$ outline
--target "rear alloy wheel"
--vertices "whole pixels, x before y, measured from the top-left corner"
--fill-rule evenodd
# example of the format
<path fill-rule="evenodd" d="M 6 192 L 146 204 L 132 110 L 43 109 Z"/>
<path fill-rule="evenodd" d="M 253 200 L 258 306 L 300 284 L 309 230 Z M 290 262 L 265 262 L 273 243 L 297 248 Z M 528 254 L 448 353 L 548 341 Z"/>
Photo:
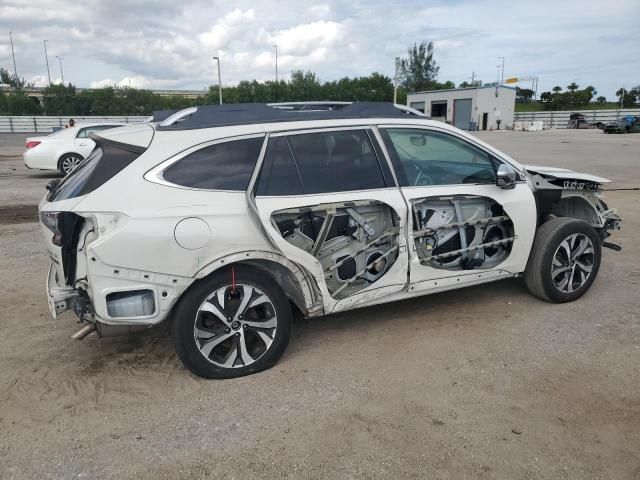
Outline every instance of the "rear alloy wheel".
<path fill-rule="evenodd" d="M 72 172 L 76 168 L 81 164 L 84 159 L 81 155 L 73 153 L 62 155 L 59 161 L 59 172 L 65 176 Z"/>
<path fill-rule="evenodd" d="M 553 302 L 566 302 L 578 299 L 588 290 L 595 279 L 599 269 L 601 257 L 601 242 L 594 228 L 584 221 L 572 218 L 561 217 L 549 220 L 538 228 L 527 266 L 524 275 L 525 282 L 531 293 L 542 299 Z"/>
<path fill-rule="evenodd" d="M 257 372 L 273 366 L 281 356 L 288 342 L 291 323 L 291 310 L 284 292 L 266 275 L 260 271 L 235 265 L 232 270 L 219 272 L 197 284 L 185 295 L 176 308 L 173 330 L 173 337 L 177 352 L 186 367 L 197 375 L 206 378 L 232 378 Z"/>

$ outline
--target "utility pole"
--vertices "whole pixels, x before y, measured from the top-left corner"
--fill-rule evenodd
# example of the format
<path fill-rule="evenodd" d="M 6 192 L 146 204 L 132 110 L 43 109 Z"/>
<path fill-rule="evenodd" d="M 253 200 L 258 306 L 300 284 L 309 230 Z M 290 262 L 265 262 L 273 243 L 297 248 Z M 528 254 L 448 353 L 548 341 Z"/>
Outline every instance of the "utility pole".
<path fill-rule="evenodd" d="M 500 84 L 503 84 L 504 82 L 504 74 L 505 58 L 503 55 L 502 57 L 498 57 L 499 60 L 503 60 L 502 61 L 501 65 L 498 65 L 498 67 L 501 67 L 501 71 Z"/>
<path fill-rule="evenodd" d="M 59 65 L 61 74 L 61 80 L 63 86 L 64 84 L 64 78 L 62 66 L 62 60 L 64 59 L 56 55 L 56 57 L 59 61 Z"/>
<path fill-rule="evenodd" d="M 394 90 L 393 103 L 397 105 L 398 78 L 399 70 L 400 59 L 399 57 L 395 57 L 395 67 L 394 86 Z"/>
<path fill-rule="evenodd" d="M 14 72 L 14 76 L 16 84 L 17 87 L 18 85 L 18 77 L 16 65 L 14 50 L 14 47 L 12 39 L 12 33 L 10 30 L 10 39 L 12 55 L 13 60 Z"/>
<path fill-rule="evenodd" d="M 218 56 L 213 57 L 213 59 L 217 61 L 218 75 L 218 80 L 219 100 L 219 104 L 222 105 L 222 96 L 221 77 L 220 64 L 220 60 Z"/>
<path fill-rule="evenodd" d="M 44 48 L 46 64 L 47 67 L 48 79 L 49 86 L 51 86 L 51 79 L 49 65 L 48 61 L 47 48 L 47 40 L 44 40 Z"/>
<path fill-rule="evenodd" d="M 475 86 L 475 73 L 476 72 L 472 71 L 471 81 L 471 85 L 474 86 Z"/>

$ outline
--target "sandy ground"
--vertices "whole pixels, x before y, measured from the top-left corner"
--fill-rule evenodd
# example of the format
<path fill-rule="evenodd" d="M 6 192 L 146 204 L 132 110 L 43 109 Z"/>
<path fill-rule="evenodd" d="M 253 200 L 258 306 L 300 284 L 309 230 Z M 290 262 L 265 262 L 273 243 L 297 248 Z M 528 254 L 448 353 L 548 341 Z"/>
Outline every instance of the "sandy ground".
<path fill-rule="evenodd" d="M 640 242 L 640 191 L 612 191 L 606 195 L 609 205 L 620 208 L 625 228 L 614 237 L 625 249 L 620 253 L 605 250 L 599 276 L 590 292 L 577 303 L 551 305 L 531 298 L 520 281 L 508 281 L 310 320 L 298 320 L 287 352 L 275 369 L 231 381 L 203 381 L 186 372 L 171 349 L 165 326 L 142 335 L 100 340 L 92 336 L 81 342 L 67 339 L 78 328 L 72 313 L 51 320 L 43 292 L 47 262 L 33 214 L 49 175 L 27 171 L 15 155 L 24 139 L 0 138 L 0 304 L 0 478 L 137 478 L 150 479 L 209 478 L 240 479 L 252 478 L 607 479 L 640 479 Z M 611 177 L 619 182 L 609 188 L 640 186 L 640 136 L 606 136 L 590 131 L 556 131 L 539 133 L 485 132 L 481 137 L 526 163 L 557 165 Z M 21 205 L 21 213 L 13 217 L 9 205 Z"/>

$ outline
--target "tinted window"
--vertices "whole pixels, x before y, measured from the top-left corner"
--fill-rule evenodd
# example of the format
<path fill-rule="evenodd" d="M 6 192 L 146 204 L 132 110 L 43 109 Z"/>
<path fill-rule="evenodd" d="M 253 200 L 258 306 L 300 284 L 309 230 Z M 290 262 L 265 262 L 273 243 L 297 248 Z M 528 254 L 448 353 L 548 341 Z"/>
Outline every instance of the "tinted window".
<path fill-rule="evenodd" d="M 288 137 L 292 152 L 301 177 L 303 190 L 305 194 L 384 188 L 385 184 L 382 172 L 366 131 L 358 130 L 349 130 L 296 135 Z"/>
<path fill-rule="evenodd" d="M 256 193 L 258 195 L 295 195 L 304 193 L 298 171 L 296 166 L 286 137 L 277 137 L 270 141 L 268 145 L 264 162 L 258 182 Z"/>
<path fill-rule="evenodd" d="M 240 191 L 245 190 L 249 182 L 263 143 L 263 137 L 225 142 L 205 147 L 190 154 L 173 164 L 164 171 L 163 176 L 168 182 L 193 188 L 223 190 L 235 190 Z"/>
<path fill-rule="evenodd" d="M 392 159 L 401 184 L 407 186 L 420 186 L 473 183 L 496 183 L 494 164 L 489 154 L 465 141 L 451 135 L 437 132 L 424 130 L 400 129 L 387 129 L 383 135 Z"/>
<path fill-rule="evenodd" d="M 100 144 L 79 166 L 63 179 L 61 183 L 48 196 L 48 201 L 57 201 L 72 198 L 90 193 L 110 179 L 141 155 L 141 152 L 133 152 L 107 144 Z"/>

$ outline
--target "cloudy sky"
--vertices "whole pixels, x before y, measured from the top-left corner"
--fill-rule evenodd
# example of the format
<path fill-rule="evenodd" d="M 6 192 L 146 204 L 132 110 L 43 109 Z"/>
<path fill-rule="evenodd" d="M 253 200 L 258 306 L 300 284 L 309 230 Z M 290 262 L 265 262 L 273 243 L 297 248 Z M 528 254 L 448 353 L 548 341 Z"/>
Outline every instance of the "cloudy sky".
<path fill-rule="evenodd" d="M 255 1 L 105 0 L 0 0 L 0 65 L 13 71 L 8 31 L 13 32 L 18 75 L 43 86 L 47 75 L 42 40 L 47 39 L 52 81 L 61 79 L 57 56 L 61 57 L 65 80 L 82 87 L 118 84 L 149 88 L 203 89 L 216 81 L 217 71 L 211 56 L 221 57 L 223 84 L 231 84 L 243 79 L 271 79 L 274 75 L 274 44 L 278 45 L 278 64 L 282 76 L 295 69 L 313 70 L 323 80 L 368 74 L 375 71 L 393 76 L 393 57 L 405 55 L 408 45 L 423 40 L 433 40 L 441 79 L 460 83 L 473 75 L 489 83 L 497 78 L 498 57 L 505 56 L 505 77 L 539 75 L 539 92 L 575 81 L 581 86 L 594 85 L 601 94 L 613 99 L 616 88 L 640 84 L 640 0 L 554 1 L 540 0 L 533 2 L 479 0 L 423 1 L 357 0 L 341 1 L 267 0 Z"/>

